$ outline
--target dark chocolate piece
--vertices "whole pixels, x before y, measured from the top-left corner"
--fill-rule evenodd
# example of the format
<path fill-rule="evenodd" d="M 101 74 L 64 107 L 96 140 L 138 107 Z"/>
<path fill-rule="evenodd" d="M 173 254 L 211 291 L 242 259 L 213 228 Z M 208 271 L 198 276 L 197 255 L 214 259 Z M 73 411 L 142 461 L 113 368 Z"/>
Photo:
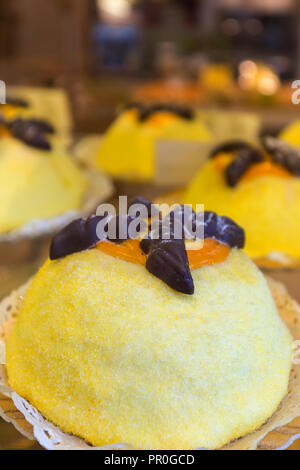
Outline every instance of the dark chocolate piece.
<path fill-rule="evenodd" d="M 266 151 L 271 155 L 274 162 L 282 166 L 296 176 L 300 178 L 300 153 L 298 149 L 294 148 L 281 140 L 273 137 L 267 137 L 262 140 L 263 145 Z"/>
<path fill-rule="evenodd" d="M 260 162 L 263 160 L 263 155 L 259 150 L 252 148 L 243 148 L 238 151 L 238 153 L 231 163 L 226 167 L 225 174 L 226 180 L 229 186 L 234 187 L 238 182 L 241 177 L 247 170 L 252 164 Z"/>
<path fill-rule="evenodd" d="M 196 214 L 190 205 L 185 206 L 183 205 L 179 205 L 162 219 L 153 221 L 149 228 L 150 230 L 148 234 L 141 242 L 141 249 L 147 254 L 150 248 L 151 243 L 153 243 L 157 240 L 178 240 L 185 239 L 194 240 L 196 237 L 196 224 L 200 224 L 203 225 L 203 220 L 200 213 Z"/>
<path fill-rule="evenodd" d="M 196 224 L 201 222 L 198 217 L 198 214 L 196 214 L 190 205 L 179 205 L 166 216 L 170 219 L 171 232 L 173 236 L 172 238 L 176 239 L 178 234 L 180 233 L 180 238 L 187 239 L 195 239 Z"/>
<path fill-rule="evenodd" d="M 204 237 L 207 238 L 217 238 L 218 217 L 216 213 L 212 211 L 204 211 Z"/>
<path fill-rule="evenodd" d="M 138 112 L 142 111 L 145 107 L 145 105 L 139 102 L 133 102 L 135 101 L 131 102 L 130 102 L 122 106 L 122 111 L 130 110 L 133 109 L 138 111 Z"/>
<path fill-rule="evenodd" d="M 148 104 L 136 102 L 132 102 L 122 107 L 123 111 L 126 110 L 135 109 L 137 112 L 139 121 L 143 122 L 147 120 L 154 114 L 158 112 L 169 112 L 175 114 L 181 118 L 187 120 L 191 120 L 195 118 L 195 114 L 192 108 L 180 104 L 174 103 L 160 103 Z"/>
<path fill-rule="evenodd" d="M 211 211 L 204 211 L 204 238 L 213 238 L 219 241 L 228 245 L 233 248 L 243 248 L 245 244 L 245 233 L 242 227 L 237 224 L 231 219 L 225 216 L 219 216 L 215 213 Z"/>
<path fill-rule="evenodd" d="M 140 245 L 141 250 L 146 254 L 148 254 L 150 250 L 151 246 L 154 242 L 148 235 L 141 240 Z"/>
<path fill-rule="evenodd" d="M 36 126 L 41 132 L 53 134 L 55 133 L 55 129 L 54 129 L 53 125 L 46 120 L 42 119 L 29 119 L 25 121 L 28 123 L 28 124 Z"/>
<path fill-rule="evenodd" d="M 132 102 L 123 107 L 123 110 L 134 109 L 138 112 L 138 117 L 139 121 L 143 122 L 147 120 L 154 114 L 158 112 L 169 112 L 174 114 L 185 120 L 190 120 L 194 119 L 195 115 L 194 111 L 190 107 L 182 105 L 175 103 L 161 103 L 147 104 L 135 102 Z"/>
<path fill-rule="evenodd" d="M 193 235 L 187 236 L 186 230 L 186 226 L 183 226 L 183 239 L 193 239 L 196 231 L 195 223 L 203 224 L 204 238 L 213 238 L 232 247 L 243 248 L 245 243 L 245 233 L 243 229 L 230 218 L 223 216 L 219 216 L 215 213 L 211 211 L 204 211 L 203 218 L 199 218 L 201 213 L 197 214 L 193 211 L 191 211 Z M 145 254 L 148 254 L 152 246 L 154 246 L 163 239 L 177 240 L 182 238 L 180 235 L 176 238 L 174 227 L 174 223 L 171 216 L 170 221 L 170 226 L 162 224 L 162 220 L 159 224 L 158 230 L 150 232 L 147 236 L 142 239 L 140 243 L 140 247 Z M 182 206 L 176 210 L 183 212 L 183 206 Z M 167 220 L 165 217 L 163 220 Z"/>
<path fill-rule="evenodd" d="M 140 245 L 141 248 L 144 253 L 148 254 L 152 246 L 155 246 L 162 241 L 171 240 L 179 240 L 184 239 L 184 230 L 183 225 L 178 219 L 172 218 L 172 214 L 170 218 L 166 217 L 155 221 L 151 221 L 151 224 L 149 228 L 149 233 L 141 240 Z"/>
<path fill-rule="evenodd" d="M 170 223 L 169 219 L 165 218 L 159 221 L 146 236 L 141 240 L 140 245 L 141 248 L 144 253 L 147 254 L 149 253 L 151 249 L 161 243 L 162 241 L 179 240 L 183 239 L 182 232 L 182 225 L 178 227 L 178 232 L 176 232 L 176 235 L 179 234 L 177 238 L 175 237 L 175 230 L 174 223 Z"/>
<path fill-rule="evenodd" d="M 87 219 L 80 218 L 73 221 L 60 231 L 53 239 L 50 248 L 50 259 L 53 260 L 78 252 L 94 247 L 100 240 L 97 234 L 97 225 L 105 216 L 92 216 Z"/>
<path fill-rule="evenodd" d="M 160 279 L 176 291 L 186 294 L 194 294 L 194 285 L 189 266 L 186 249 L 183 240 L 162 240 L 154 242 L 152 245 L 146 261 L 146 267 L 149 272 Z"/>
<path fill-rule="evenodd" d="M 13 136 L 28 145 L 38 148 L 42 150 L 51 150 L 51 145 L 47 140 L 42 129 L 40 124 L 37 125 L 34 120 L 28 121 L 21 119 L 17 119 L 9 123 L 9 127 Z"/>
<path fill-rule="evenodd" d="M 194 285 L 189 266 L 184 240 L 186 236 L 184 222 L 183 218 L 184 214 L 184 206 L 179 206 L 165 217 L 157 222 L 155 227 L 140 243 L 140 247 L 147 255 L 146 266 L 147 270 L 177 291 L 187 294 L 194 294 Z M 189 205 L 189 216 L 195 220 L 196 215 Z"/>
<path fill-rule="evenodd" d="M 138 109 L 139 113 L 139 120 L 143 122 L 150 118 L 154 114 L 158 112 L 169 112 L 174 114 L 185 120 L 190 120 L 194 119 L 194 113 L 192 109 L 186 106 L 181 105 L 176 103 L 157 103 L 151 105 L 145 106 Z"/>
<path fill-rule="evenodd" d="M 57 259 L 70 254 L 92 248 L 100 241 L 106 239 L 117 244 L 124 242 L 130 238 L 129 229 L 129 225 L 136 218 L 123 214 L 112 217 L 106 214 L 99 216 L 91 216 L 87 219 L 80 218 L 73 221 L 59 232 L 53 239 L 50 248 L 50 259 Z M 125 233 L 119 233 L 120 227 L 120 223 L 124 223 Z M 102 222 L 102 226 L 98 226 L 98 222 Z"/>
<path fill-rule="evenodd" d="M 245 244 L 245 231 L 231 219 L 225 216 L 218 216 L 217 233 L 218 240 L 228 245 L 233 248 L 243 248 Z"/>
<path fill-rule="evenodd" d="M 231 140 L 233 141 L 228 141 L 220 144 L 213 148 L 213 149 L 210 153 L 209 158 L 213 158 L 220 153 L 229 153 L 241 150 L 245 148 L 250 149 L 248 148 L 253 148 L 250 144 L 244 141 L 240 140 Z"/>
<path fill-rule="evenodd" d="M 278 138 L 271 136 L 264 136 L 260 138 L 261 144 L 265 151 L 271 155 L 272 156 L 277 152 L 281 151 L 282 153 L 283 151 L 288 149 L 286 147 L 290 148 L 290 147 L 286 142 L 281 140 Z"/>

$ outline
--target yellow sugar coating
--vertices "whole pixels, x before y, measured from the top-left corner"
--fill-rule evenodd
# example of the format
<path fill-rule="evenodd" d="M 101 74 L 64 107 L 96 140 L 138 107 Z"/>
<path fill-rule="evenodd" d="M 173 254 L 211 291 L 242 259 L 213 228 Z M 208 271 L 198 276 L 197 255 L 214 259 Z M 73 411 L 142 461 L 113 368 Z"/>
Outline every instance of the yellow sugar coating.
<path fill-rule="evenodd" d="M 13 138 L 1 138 L 0 143 L 0 198 L 1 202 L 0 209 L 0 233 L 15 229 L 32 220 L 56 216 L 68 211 L 79 208 L 86 185 L 86 180 L 68 155 L 55 147 L 50 151 L 43 151 L 26 145 Z"/>
<path fill-rule="evenodd" d="M 262 257 L 274 251 L 279 252 L 293 257 L 300 258 L 300 246 L 299 242 L 300 234 L 300 178 L 283 178 L 272 176 L 259 177 L 245 182 L 241 181 L 234 188 L 228 187 L 223 174 L 215 169 L 214 161 L 210 159 L 200 171 L 188 188 L 183 202 L 195 205 L 203 203 L 205 210 L 212 210 L 220 214 L 228 216 L 244 228 L 246 235 L 245 251 L 251 258 Z"/>
<path fill-rule="evenodd" d="M 123 113 L 115 120 L 106 133 L 101 144 L 96 160 L 99 167 L 116 177 L 121 177 L 125 179 L 150 180 L 154 175 L 155 171 L 155 148 L 157 139 L 167 139 L 185 141 L 197 141 L 208 142 L 211 138 L 210 133 L 202 122 L 196 119 L 191 121 L 174 117 L 175 118 L 167 119 L 160 126 L 152 125 L 149 121 L 141 122 L 138 120 L 135 112 L 131 110 Z"/>
<path fill-rule="evenodd" d="M 240 250 L 232 250 L 225 262 L 194 270 L 195 295 L 189 296 L 176 292 L 148 272 L 145 267 L 109 256 L 95 248 L 54 261 L 47 261 L 33 280 L 28 290 L 16 324 L 7 341 L 7 367 L 9 382 L 13 389 L 40 410 L 43 415 L 65 431 L 80 436 L 95 445 L 125 442 L 142 449 L 190 449 L 198 447 L 216 448 L 259 427 L 275 410 L 286 393 L 290 370 L 292 341 L 289 333 L 279 316 L 264 277 L 252 262 Z"/>

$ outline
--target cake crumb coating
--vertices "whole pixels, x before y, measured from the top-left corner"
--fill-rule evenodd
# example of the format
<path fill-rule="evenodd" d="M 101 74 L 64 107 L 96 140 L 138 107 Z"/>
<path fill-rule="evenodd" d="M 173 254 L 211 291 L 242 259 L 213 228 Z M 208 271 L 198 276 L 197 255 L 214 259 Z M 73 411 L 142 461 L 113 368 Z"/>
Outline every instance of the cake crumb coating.
<path fill-rule="evenodd" d="M 264 277 L 251 261 L 240 250 L 232 249 L 225 262 L 203 267 L 194 271 L 195 295 L 189 296 L 176 292 L 145 270 L 144 266 L 114 258 L 95 249 L 71 255 L 56 261 L 47 261 L 33 280 L 28 290 L 16 324 L 7 341 L 7 367 L 9 382 L 12 388 L 64 431 L 80 436 L 96 446 L 112 443 L 126 442 L 140 449 L 168 449 L 217 448 L 256 429 L 271 416 L 286 393 L 291 365 L 292 341 L 289 333 L 279 316 Z"/>

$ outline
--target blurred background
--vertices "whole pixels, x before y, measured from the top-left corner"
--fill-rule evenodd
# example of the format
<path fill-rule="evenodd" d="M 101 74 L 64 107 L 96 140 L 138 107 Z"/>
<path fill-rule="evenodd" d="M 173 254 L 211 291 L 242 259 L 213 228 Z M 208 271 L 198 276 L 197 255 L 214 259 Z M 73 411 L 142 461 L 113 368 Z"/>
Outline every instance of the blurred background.
<path fill-rule="evenodd" d="M 273 131 L 294 118 L 298 108 L 291 105 L 290 81 L 300 76 L 300 2 L 296 0 L 144 0 L 15 0 L 8 1 L 0 0 L 0 78 L 10 84 L 57 86 L 65 88 L 71 100 L 75 118 L 75 131 L 80 132 L 102 132 L 112 120 L 118 104 L 129 99 L 152 100 L 167 98 L 198 105 L 202 107 L 262 109 L 263 124 Z M 274 107 L 280 108 L 280 113 L 274 114 Z"/>
<path fill-rule="evenodd" d="M 261 119 L 261 132 L 275 134 L 284 126 L 298 117 L 299 107 L 291 103 L 292 81 L 300 78 L 300 0 L 59 0 L 0 0 L 0 78 L 9 85 L 38 86 L 65 89 L 71 104 L 75 135 L 81 136 L 87 133 L 103 133 L 114 119 L 121 103 L 137 100 L 147 102 L 166 100 L 192 105 L 204 110 L 234 110 L 258 113 Z M 22 438 L 14 428 L 0 420 L 0 448 L 40 448 L 37 444 Z"/>

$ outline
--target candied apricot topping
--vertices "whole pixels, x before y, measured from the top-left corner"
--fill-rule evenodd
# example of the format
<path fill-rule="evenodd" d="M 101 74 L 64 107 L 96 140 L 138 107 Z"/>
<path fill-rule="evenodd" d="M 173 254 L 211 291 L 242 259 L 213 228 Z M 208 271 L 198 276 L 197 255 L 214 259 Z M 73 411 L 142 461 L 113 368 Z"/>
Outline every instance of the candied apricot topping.
<path fill-rule="evenodd" d="M 187 251 L 188 258 L 190 269 L 193 270 L 205 265 L 222 262 L 226 259 L 230 251 L 230 247 L 211 238 L 206 238 L 202 248 L 195 250 L 191 249 Z M 102 241 L 97 244 L 96 248 L 107 254 L 121 259 L 139 264 L 145 264 L 147 257 L 142 251 L 139 245 L 141 241 L 130 239 L 119 245 L 108 241 Z"/>
<path fill-rule="evenodd" d="M 136 109 L 129 109 L 124 111 L 124 116 L 126 113 L 126 117 L 131 120 L 134 121 L 136 121 L 138 117 L 138 114 Z"/>
<path fill-rule="evenodd" d="M 130 239 L 120 244 L 116 244 L 112 242 L 106 241 L 101 241 L 97 244 L 96 248 L 102 251 L 107 254 L 124 260 L 129 261 L 140 264 L 146 264 L 146 255 L 142 251 L 140 247 L 140 240 Z"/>
<path fill-rule="evenodd" d="M 240 178 L 240 181 L 247 181 L 263 176 L 274 176 L 283 178 L 287 178 L 292 177 L 292 174 L 281 165 L 274 163 L 269 155 L 265 153 L 263 162 L 253 163 L 245 172 Z M 233 160 L 235 156 L 235 153 L 228 153 L 222 152 L 216 156 L 213 161 L 215 168 L 218 172 L 224 172 L 227 167 Z"/>
<path fill-rule="evenodd" d="M 9 129 L 3 125 L 0 124 L 0 137 L 6 137 L 11 136 L 11 133 Z"/>
<path fill-rule="evenodd" d="M 265 162 L 258 163 L 253 165 L 245 172 L 240 181 L 248 181 L 258 177 L 265 176 L 275 176 L 283 178 L 289 178 L 293 176 L 290 172 L 280 165 L 269 161 L 263 161 Z"/>
<path fill-rule="evenodd" d="M 214 239 L 210 238 L 206 238 L 204 241 L 203 248 L 198 250 L 188 250 L 187 252 L 190 269 L 193 270 L 205 265 L 216 263 L 220 263 L 226 259 L 230 251 L 230 247 Z"/>
<path fill-rule="evenodd" d="M 149 125 L 160 128 L 160 127 L 165 125 L 178 119 L 178 116 L 170 112 L 166 111 L 159 111 L 161 112 L 156 112 L 151 116 L 146 121 Z"/>
<path fill-rule="evenodd" d="M 234 154 L 232 153 L 227 153 L 223 152 L 214 157 L 213 163 L 217 171 L 222 172 L 224 171 L 226 167 L 230 164 L 234 157 Z"/>

